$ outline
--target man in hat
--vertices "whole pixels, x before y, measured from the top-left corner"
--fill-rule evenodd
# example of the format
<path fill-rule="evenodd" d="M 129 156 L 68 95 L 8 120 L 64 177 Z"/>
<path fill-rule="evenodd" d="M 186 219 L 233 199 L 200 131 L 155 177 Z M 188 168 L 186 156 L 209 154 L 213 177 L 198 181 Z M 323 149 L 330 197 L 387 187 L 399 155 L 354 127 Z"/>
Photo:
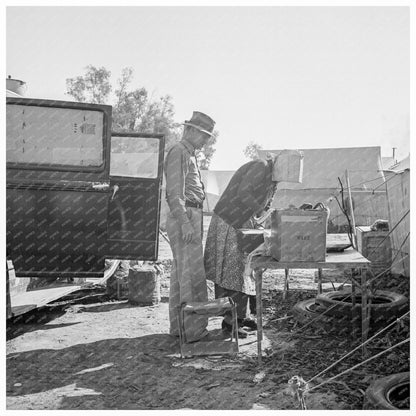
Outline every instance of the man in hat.
<path fill-rule="evenodd" d="M 184 302 L 203 302 L 208 300 L 203 256 L 202 239 L 203 215 L 202 211 L 205 192 L 195 154 L 196 150 L 201 149 L 208 141 L 212 135 L 215 123 L 210 117 L 203 113 L 195 111 L 190 120 L 184 122 L 184 130 L 182 140 L 174 145 L 169 151 L 165 161 L 166 189 L 166 198 L 170 211 L 167 218 L 166 226 L 174 259 L 170 281 L 169 311 L 170 323 L 170 335 L 179 336 L 178 319 L 178 307 Z M 208 335 L 207 326 L 208 321 L 206 317 L 194 314 L 184 317 L 184 325 L 186 342 L 198 341 Z"/>

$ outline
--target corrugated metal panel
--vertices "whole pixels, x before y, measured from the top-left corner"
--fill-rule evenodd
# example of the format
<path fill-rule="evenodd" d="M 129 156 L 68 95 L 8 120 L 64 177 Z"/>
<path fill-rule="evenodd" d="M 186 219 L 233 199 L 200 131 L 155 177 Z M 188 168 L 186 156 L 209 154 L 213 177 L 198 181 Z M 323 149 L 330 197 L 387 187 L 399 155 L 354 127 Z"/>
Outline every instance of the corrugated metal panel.
<path fill-rule="evenodd" d="M 396 229 L 391 233 L 392 251 L 392 258 L 395 259 L 392 268 L 393 274 L 402 274 L 406 276 L 410 276 L 410 239 L 409 235 L 410 231 L 410 170 L 406 170 L 400 173 L 385 172 L 386 180 L 389 214 L 390 229 L 392 229 L 400 222 Z"/>

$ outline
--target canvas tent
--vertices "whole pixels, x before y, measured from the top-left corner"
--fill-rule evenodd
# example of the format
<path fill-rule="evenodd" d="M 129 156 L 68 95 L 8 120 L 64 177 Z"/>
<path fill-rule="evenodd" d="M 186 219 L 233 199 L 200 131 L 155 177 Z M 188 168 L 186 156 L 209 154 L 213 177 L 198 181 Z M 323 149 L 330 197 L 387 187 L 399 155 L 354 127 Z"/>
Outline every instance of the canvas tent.
<path fill-rule="evenodd" d="M 18 94 L 13 91 L 6 89 L 6 97 L 20 97 L 22 96 Z"/>
<path fill-rule="evenodd" d="M 212 213 L 215 206 L 226 187 L 234 172 L 235 171 L 219 171 L 201 170 L 201 178 L 205 188 L 206 197 L 203 208 L 204 213 Z M 163 178 L 160 223 L 160 228 L 165 229 L 167 215 L 169 211 L 165 196 L 166 196 L 165 178 Z"/>
<path fill-rule="evenodd" d="M 394 157 L 383 157 L 381 158 L 382 164 L 382 166 L 384 170 L 389 170 L 392 166 L 396 164 L 397 162 Z"/>
<path fill-rule="evenodd" d="M 331 211 L 329 230 L 345 232 L 347 221 L 340 209 L 335 197 L 342 203 L 338 176 L 344 185 L 344 199 L 347 199 L 346 171 L 348 171 L 354 207 L 356 225 L 371 225 L 376 219 L 388 219 L 388 213 L 385 182 L 381 161 L 380 147 L 361 147 L 357 148 L 301 149 L 304 154 L 303 182 L 300 184 L 279 182 L 277 193 L 272 206 L 278 208 L 286 208 L 290 205 L 299 206 L 306 202 L 314 204 L 321 202 L 327 203 Z M 221 171 L 201 170 L 201 176 L 205 187 L 206 197 L 204 204 L 204 212 L 210 214 L 235 171 Z M 167 211 L 163 189 L 161 221 L 162 229 L 164 224 Z M 259 150 L 260 158 L 266 158 L 267 153 L 271 152 L 277 154 L 280 150 Z"/>
<path fill-rule="evenodd" d="M 348 176 L 352 195 L 355 221 L 356 225 L 371 225 L 376 219 L 388 219 L 388 215 L 384 175 L 381 163 L 380 147 L 335 148 L 315 149 L 300 149 L 304 154 L 303 177 L 302 183 L 288 183 L 282 182 L 278 184 L 278 189 L 272 206 L 278 208 L 286 208 L 293 204 L 296 208 L 304 203 L 316 204 L 323 201 L 331 210 L 329 221 L 329 231 L 339 231 L 344 232 L 348 223 L 338 204 L 346 203 L 348 198 L 347 177 Z M 265 159 L 268 153 L 278 154 L 280 150 L 259 150 L 259 156 Z M 340 180 L 344 189 L 342 195 Z"/>
<path fill-rule="evenodd" d="M 410 276 L 410 178 L 410 155 L 407 158 L 397 164 L 389 170 L 385 171 L 389 217 L 389 221 L 391 232 L 392 257 L 393 261 L 391 272 L 395 274 L 402 274 L 406 276 Z"/>
<path fill-rule="evenodd" d="M 204 212 L 212 212 L 221 195 L 225 189 L 235 171 L 219 171 L 201 170 L 201 174 L 202 180 L 204 184 L 206 194 L 206 198 L 204 202 Z"/>

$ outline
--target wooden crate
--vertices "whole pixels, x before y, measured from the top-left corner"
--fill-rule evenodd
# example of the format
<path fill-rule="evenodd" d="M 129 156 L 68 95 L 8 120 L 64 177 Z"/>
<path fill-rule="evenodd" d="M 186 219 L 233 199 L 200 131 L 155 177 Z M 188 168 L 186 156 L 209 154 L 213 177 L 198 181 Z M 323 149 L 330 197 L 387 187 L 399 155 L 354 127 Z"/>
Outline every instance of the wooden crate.
<path fill-rule="evenodd" d="M 391 251 L 391 243 L 389 233 L 388 231 L 372 231 L 369 226 L 360 226 L 356 227 L 357 237 L 357 247 L 359 252 L 371 262 L 371 269 L 373 273 L 378 274 L 390 267 L 392 258 Z"/>
<path fill-rule="evenodd" d="M 276 209 L 271 216 L 271 235 L 270 239 L 271 253 L 274 258 L 279 261 L 324 261 L 326 254 L 326 241 L 327 229 L 328 211 L 324 210 Z"/>

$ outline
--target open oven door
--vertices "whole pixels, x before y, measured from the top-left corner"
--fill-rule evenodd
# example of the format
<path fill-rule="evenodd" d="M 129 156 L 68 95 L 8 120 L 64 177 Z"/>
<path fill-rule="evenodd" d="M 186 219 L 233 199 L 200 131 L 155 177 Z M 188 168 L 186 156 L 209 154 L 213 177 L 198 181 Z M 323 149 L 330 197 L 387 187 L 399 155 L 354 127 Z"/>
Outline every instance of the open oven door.
<path fill-rule="evenodd" d="M 157 260 L 158 254 L 158 244 L 164 150 L 164 135 L 133 133 L 112 133 L 110 161 L 110 192 L 108 210 L 108 233 L 106 257 L 114 259 Z"/>

